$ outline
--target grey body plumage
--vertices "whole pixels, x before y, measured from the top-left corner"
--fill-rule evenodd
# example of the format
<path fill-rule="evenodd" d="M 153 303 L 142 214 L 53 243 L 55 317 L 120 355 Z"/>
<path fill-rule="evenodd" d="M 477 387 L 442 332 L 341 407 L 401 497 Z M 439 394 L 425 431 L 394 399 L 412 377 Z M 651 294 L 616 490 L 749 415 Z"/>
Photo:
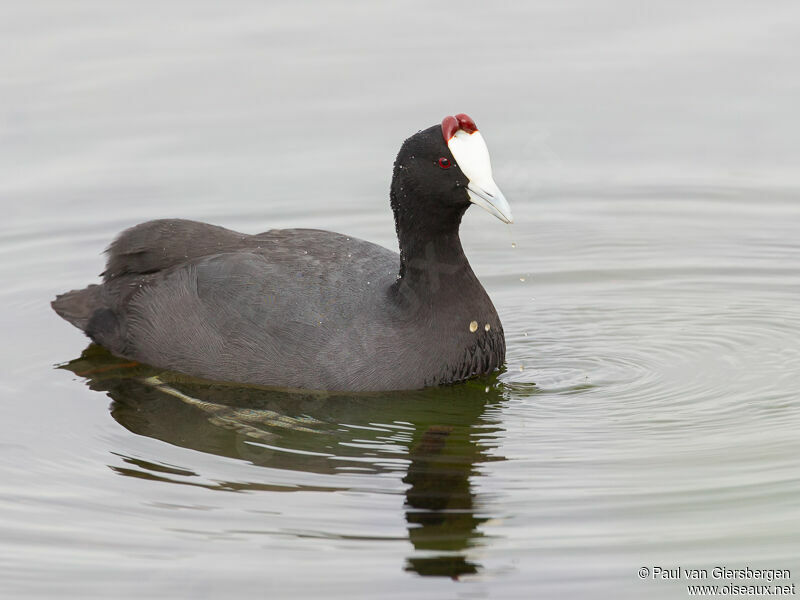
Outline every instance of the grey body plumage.
<path fill-rule="evenodd" d="M 469 203 L 464 188 L 467 179 L 454 167 L 443 187 L 429 186 L 415 170 L 430 156 L 452 156 L 433 127 L 407 140 L 396 161 L 391 197 L 402 255 L 368 242 L 332 232 L 308 229 L 283 229 L 250 236 L 205 223 L 176 219 L 149 221 L 125 231 L 110 245 L 102 284 L 62 294 L 52 303 L 56 312 L 115 354 L 155 366 L 205 378 L 288 388 L 361 391 L 412 389 L 456 382 L 500 368 L 506 355 L 503 330 L 494 306 L 470 267 L 460 245 L 457 228 Z"/>

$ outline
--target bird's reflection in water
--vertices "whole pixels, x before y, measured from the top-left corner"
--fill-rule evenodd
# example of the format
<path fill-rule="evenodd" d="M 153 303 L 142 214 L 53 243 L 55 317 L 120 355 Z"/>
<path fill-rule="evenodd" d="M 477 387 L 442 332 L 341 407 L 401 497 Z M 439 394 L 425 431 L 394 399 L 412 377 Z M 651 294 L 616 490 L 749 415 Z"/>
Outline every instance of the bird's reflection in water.
<path fill-rule="evenodd" d="M 479 534 L 476 527 L 486 519 L 475 517 L 474 499 L 469 480 L 480 453 L 473 447 L 468 454 L 458 451 L 459 441 L 450 437 L 457 435 L 453 426 L 431 425 L 423 431 L 411 450 L 411 460 L 404 481 L 411 485 L 406 492 L 406 518 L 409 528 L 409 537 L 416 551 L 434 552 L 432 556 L 409 557 L 407 568 L 422 575 L 444 575 L 454 577 L 477 572 L 478 566 L 468 560 L 461 551 L 474 544 Z"/>
<path fill-rule="evenodd" d="M 91 389 L 105 392 L 112 398 L 111 415 L 131 432 L 202 452 L 240 459 L 268 467 L 328 475 L 405 472 L 405 516 L 415 553 L 407 559 L 405 569 L 424 575 L 456 577 L 477 572 L 481 566 L 468 558 L 468 549 L 480 543 L 479 525 L 487 519 L 476 515 L 476 504 L 484 515 L 491 512 L 474 494 L 469 481 L 479 463 L 499 459 L 489 453 L 500 427 L 489 415 L 502 397 L 493 378 L 452 386 L 411 392 L 372 394 L 338 394 L 275 390 L 202 381 L 154 369 L 113 356 L 93 344 L 65 367 L 85 379 Z M 196 481 L 191 470 L 123 456 L 126 467 L 111 467 L 123 475 L 224 490 L 276 491 L 349 489 L 345 483 L 340 487 L 329 477 L 319 487 L 226 481 L 209 483 Z"/>

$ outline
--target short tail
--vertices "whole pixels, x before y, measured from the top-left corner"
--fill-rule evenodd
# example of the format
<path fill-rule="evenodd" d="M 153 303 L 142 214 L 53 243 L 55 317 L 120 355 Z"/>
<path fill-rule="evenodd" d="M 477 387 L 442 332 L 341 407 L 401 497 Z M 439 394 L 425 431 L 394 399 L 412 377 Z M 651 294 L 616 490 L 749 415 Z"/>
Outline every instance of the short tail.
<path fill-rule="evenodd" d="M 101 285 L 91 285 L 86 288 L 79 290 L 73 290 L 59 295 L 51 302 L 51 306 L 57 314 L 81 330 L 86 331 L 90 320 L 97 310 L 104 308 L 101 297 Z"/>

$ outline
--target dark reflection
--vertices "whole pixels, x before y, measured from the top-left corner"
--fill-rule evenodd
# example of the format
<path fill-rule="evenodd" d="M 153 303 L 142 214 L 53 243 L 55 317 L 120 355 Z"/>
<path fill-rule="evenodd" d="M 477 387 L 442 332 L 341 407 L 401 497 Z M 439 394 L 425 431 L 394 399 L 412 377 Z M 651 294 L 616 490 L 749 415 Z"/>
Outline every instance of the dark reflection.
<path fill-rule="evenodd" d="M 488 454 L 500 429 L 487 410 L 502 399 L 494 377 L 464 384 L 414 392 L 374 394 L 341 394 L 276 390 L 204 381 L 152 368 L 114 357 L 98 346 L 90 345 L 82 355 L 63 367 L 84 378 L 91 389 L 106 392 L 113 400 L 110 413 L 129 431 L 180 446 L 273 468 L 329 475 L 404 472 L 407 485 L 405 515 L 415 554 L 407 559 L 405 569 L 424 575 L 456 577 L 477 572 L 481 566 L 467 559 L 467 550 L 480 542 L 479 525 L 487 519 L 476 515 L 476 499 L 469 481 L 479 463 L 499 459 Z M 326 478 L 330 484 L 315 487 L 227 481 L 208 482 L 190 469 L 120 455 L 126 466 L 111 466 L 120 475 L 229 491 L 351 490 L 350 478 Z"/>
<path fill-rule="evenodd" d="M 417 551 L 447 552 L 441 555 L 409 558 L 407 568 L 423 575 L 444 575 L 454 577 L 477 572 L 478 566 L 457 553 L 476 542 L 478 525 L 486 519 L 476 517 L 474 513 L 474 500 L 469 481 L 479 452 L 471 452 L 466 455 L 451 447 L 459 445 L 458 439 L 450 439 L 455 434 L 452 426 L 435 425 L 427 428 L 421 435 L 411 451 L 411 460 L 404 481 L 412 486 L 406 492 L 406 517 L 409 527 L 409 538 Z"/>

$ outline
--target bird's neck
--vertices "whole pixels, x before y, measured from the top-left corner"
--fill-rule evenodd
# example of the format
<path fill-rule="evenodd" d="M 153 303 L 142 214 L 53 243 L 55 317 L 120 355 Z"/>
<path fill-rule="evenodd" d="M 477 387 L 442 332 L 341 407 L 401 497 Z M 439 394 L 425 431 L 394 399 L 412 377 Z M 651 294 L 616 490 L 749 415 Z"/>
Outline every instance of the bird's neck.
<path fill-rule="evenodd" d="M 463 251 L 459 236 L 459 226 L 466 208 L 441 209 L 437 214 L 430 214 L 429 207 L 446 207 L 445 203 L 428 197 L 422 202 L 400 202 L 393 189 L 392 201 L 400 250 L 401 264 L 395 288 L 398 292 L 413 290 L 415 294 L 434 295 L 448 289 L 462 290 L 478 282 Z"/>

